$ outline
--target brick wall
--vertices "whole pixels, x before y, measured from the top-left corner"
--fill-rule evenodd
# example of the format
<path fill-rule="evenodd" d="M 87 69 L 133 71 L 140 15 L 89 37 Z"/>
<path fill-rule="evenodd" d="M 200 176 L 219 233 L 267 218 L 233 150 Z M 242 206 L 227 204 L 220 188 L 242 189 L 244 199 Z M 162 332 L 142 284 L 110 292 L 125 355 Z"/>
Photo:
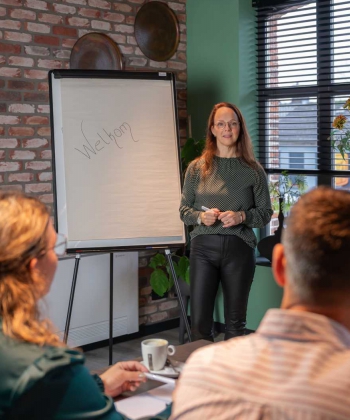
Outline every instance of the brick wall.
<path fill-rule="evenodd" d="M 139 324 L 149 324 L 158 322 L 177 317 L 179 316 L 179 307 L 177 298 L 174 295 L 173 291 L 169 292 L 168 298 L 160 298 L 156 295 L 152 298 L 150 283 L 150 275 L 153 270 L 148 267 L 149 260 L 155 253 L 151 251 L 143 251 L 139 253 Z"/>
<path fill-rule="evenodd" d="M 0 188 L 18 189 L 37 196 L 49 206 L 53 204 L 51 149 L 48 82 L 47 77 L 49 69 L 62 69 L 69 68 L 69 59 L 72 47 L 78 38 L 90 32 L 99 32 L 107 34 L 117 43 L 124 58 L 126 70 L 157 70 L 172 71 L 176 72 L 181 144 L 186 140 L 186 78 L 186 0 L 163 1 L 173 9 L 177 16 L 180 27 L 180 42 L 177 52 L 166 62 L 156 62 L 145 57 L 137 45 L 134 35 L 134 24 L 136 13 L 145 0 L 60 0 L 54 1 L 32 0 L 0 0 Z M 140 323 L 151 323 L 177 316 L 177 302 L 174 298 L 153 302 L 150 295 L 148 260 L 148 253 L 140 253 Z"/>

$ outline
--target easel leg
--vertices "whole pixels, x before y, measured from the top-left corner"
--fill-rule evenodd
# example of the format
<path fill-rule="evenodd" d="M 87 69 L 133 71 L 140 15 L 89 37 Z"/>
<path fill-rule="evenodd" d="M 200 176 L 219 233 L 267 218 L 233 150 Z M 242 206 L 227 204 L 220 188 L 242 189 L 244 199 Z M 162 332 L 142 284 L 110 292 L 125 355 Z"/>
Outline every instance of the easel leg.
<path fill-rule="evenodd" d="M 188 341 L 190 342 L 192 341 L 190 328 L 189 325 L 187 317 L 187 313 L 182 297 L 178 281 L 173 264 L 170 251 L 169 249 L 165 249 L 165 254 L 168 260 L 168 261 L 174 281 L 174 283 L 179 302 L 185 325 L 188 336 Z"/>
<path fill-rule="evenodd" d="M 75 263 L 72 282 L 71 290 L 68 308 L 66 321 L 63 340 L 65 344 L 67 344 L 69 328 L 70 324 L 72 310 L 74 298 L 76 283 L 80 258 L 80 254 L 76 254 L 75 259 Z"/>
<path fill-rule="evenodd" d="M 109 324 L 109 365 L 113 365 L 113 357 L 112 353 L 113 347 L 113 253 L 110 253 L 110 303 Z"/>

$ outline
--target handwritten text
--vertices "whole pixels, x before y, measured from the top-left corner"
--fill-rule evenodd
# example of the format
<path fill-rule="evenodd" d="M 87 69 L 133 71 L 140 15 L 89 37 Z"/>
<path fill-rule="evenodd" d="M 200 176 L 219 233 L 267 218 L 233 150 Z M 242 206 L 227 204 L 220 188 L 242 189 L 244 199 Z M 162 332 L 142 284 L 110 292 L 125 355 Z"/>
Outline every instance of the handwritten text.
<path fill-rule="evenodd" d="M 126 122 L 122 123 L 119 127 L 110 132 L 103 128 L 102 127 L 101 132 L 97 132 L 96 135 L 99 139 L 89 140 L 86 135 L 83 129 L 83 120 L 81 123 L 81 132 L 87 144 L 83 144 L 81 150 L 77 148 L 73 148 L 90 160 L 93 155 L 95 155 L 106 147 L 106 145 L 115 144 L 119 149 L 123 149 L 123 136 L 127 133 L 130 135 L 133 142 L 138 142 L 138 140 L 135 140 L 132 133 L 131 126 Z"/>

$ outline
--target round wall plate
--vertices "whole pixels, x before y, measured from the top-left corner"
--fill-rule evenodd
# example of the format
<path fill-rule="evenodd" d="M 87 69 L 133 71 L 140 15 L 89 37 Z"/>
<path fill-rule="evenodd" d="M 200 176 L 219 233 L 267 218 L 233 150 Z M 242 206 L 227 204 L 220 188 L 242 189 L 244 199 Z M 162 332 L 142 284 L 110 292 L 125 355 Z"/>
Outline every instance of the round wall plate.
<path fill-rule="evenodd" d="M 176 51 L 178 46 L 180 37 L 179 26 L 175 13 L 169 7 L 167 4 L 157 1 L 151 1 L 143 5 L 139 10 L 136 16 L 134 28 L 136 40 L 141 50 L 145 56 L 155 61 L 165 61 L 172 57 Z"/>
<path fill-rule="evenodd" d="M 110 70 L 122 70 L 123 64 L 122 56 L 116 43 L 105 34 L 92 32 L 85 35 L 78 39 L 74 46 L 73 46 L 70 58 L 70 69 Z"/>

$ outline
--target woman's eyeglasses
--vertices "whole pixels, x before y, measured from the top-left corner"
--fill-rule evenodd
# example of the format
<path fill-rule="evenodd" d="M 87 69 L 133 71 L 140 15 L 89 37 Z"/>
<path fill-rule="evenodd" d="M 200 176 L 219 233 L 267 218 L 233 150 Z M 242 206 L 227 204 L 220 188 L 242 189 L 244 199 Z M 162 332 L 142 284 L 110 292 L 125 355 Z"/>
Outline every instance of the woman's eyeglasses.
<path fill-rule="evenodd" d="M 67 247 L 67 237 L 63 234 L 58 233 L 57 236 L 56 243 L 53 249 L 57 256 L 61 256 L 65 255 Z"/>
<path fill-rule="evenodd" d="M 55 253 L 57 257 L 64 256 L 66 252 L 67 246 L 67 239 L 65 235 L 63 234 L 58 233 L 57 236 L 55 245 L 52 247 L 42 251 L 39 255 L 38 257 L 41 258 L 45 256 L 49 251 L 53 250 Z"/>
<path fill-rule="evenodd" d="M 217 128 L 221 130 L 225 129 L 227 123 L 229 129 L 234 130 L 232 129 L 237 129 L 239 125 L 239 122 L 235 121 L 223 122 L 225 121 L 217 121 L 219 122 L 213 124 L 217 127 Z"/>
<path fill-rule="evenodd" d="M 54 246 L 50 248 L 46 249 L 41 249 L 36 256 L 37 258 L 41 258 L 45 256 L 47 252 L 53 250 L 58 257 L 63 256 L 65 255 L 67 247 L 67 239 L 65 235 L 63 234 L 58 233 L 56 238 L 56 242 Z M 29 248 L 28 252 L 27 250 L 26 252 L 30 255 L 33 251 L 38 245 L 38 243 L 36 243 L 36 244 Z"/>

